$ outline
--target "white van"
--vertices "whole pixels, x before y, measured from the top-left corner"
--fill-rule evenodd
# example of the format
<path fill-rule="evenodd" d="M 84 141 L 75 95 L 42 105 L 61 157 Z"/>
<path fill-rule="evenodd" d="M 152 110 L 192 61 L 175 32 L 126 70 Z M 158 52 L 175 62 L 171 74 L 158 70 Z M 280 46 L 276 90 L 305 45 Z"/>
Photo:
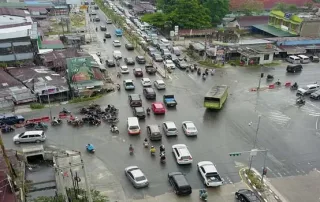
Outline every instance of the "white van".
<path fill-rule="evenodd" d="M 287 57 L 287 61 L 293 64 L 299 64 L 300 62 L 300 58 L 296 56 L 292 55 L 292 56 Z"/>
<path fill-rule="evenodd" d="M 131 135 L 136 135 L 140 134 L 141 130 L 139 124 L 138 118 L 136 117 L 128 117 L 127 123 L 128 129 L 128 134 Z"/>
<path fill-rule="evenodd" d="M 303 64 L 309 63 L 310 62 L 310 58 L 304 55 L 298 55 L 299 59 L 300 57 L 300 62 Z"/>
<path fill-rule="evenodd" d="M 44 132 L 45 131 L 40 130 L 38 131 L 26 131 L 22 133 L 18 134 L 13 137 L 13 141 L 15 144 L 24 143 L 36 142 L 37 143 L 44 142 L 46 140 L 46 136 Z"/>

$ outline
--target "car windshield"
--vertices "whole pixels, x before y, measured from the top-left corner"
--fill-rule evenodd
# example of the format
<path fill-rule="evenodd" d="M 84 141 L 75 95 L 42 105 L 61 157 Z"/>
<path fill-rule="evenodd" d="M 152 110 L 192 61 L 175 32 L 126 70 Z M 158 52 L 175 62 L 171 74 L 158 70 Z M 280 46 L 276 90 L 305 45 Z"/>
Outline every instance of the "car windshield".
<path fill-rule="evenodd" d="M 302 87 L 302 89 L 306 90 L 310 89 L 307 87 Z"/>
<path fill-rule="evenodd" d="M 189 127 L 186 129 L 193 131 L 197 130 L 196 129 L 195 127 Z"/>
<path fill-rule="evenodd" d="M 19 137 L 22 137 L 24 134 L 24 132 L 20 134 Z"/>
<path fill-rule="evenodd" d="M 130 126 L 129 129 L 131 130 L 135 130 L 139 129 L 139 126 Z"/>
<path fill-rule="evenodd" d="M 190 157 L 188 156 L 182 156 L 181 159 L 184 160 L 190 159 Z"/>
<path fill-rule="evenodd" d="M 131 82 L 126 82 L 125 85 L 128 86 L 133 86 L 133 83 Z"/>
<path fill-rule="evenodd" d="M 173 61 L 169 60 L 167 60 L 166 63 L 169 64 L 173 64 Z"/>
<path fill-rule="evenodd" d="M 121 67 L 123 71 L 124 70 L 127 70 L 129 68 L 125 67 Z"/>
<path fill-rule="evenodd" d="M 176 128 L 169 128 L 168 131 L 176 131 Z"/>
<path fill-rule="evenodd" d="M 146 180 L 146 177 L 144 176 L 138 176 L 140 177 L 136 177 L 135 180 L 137 181 L 141 181 Z"/>

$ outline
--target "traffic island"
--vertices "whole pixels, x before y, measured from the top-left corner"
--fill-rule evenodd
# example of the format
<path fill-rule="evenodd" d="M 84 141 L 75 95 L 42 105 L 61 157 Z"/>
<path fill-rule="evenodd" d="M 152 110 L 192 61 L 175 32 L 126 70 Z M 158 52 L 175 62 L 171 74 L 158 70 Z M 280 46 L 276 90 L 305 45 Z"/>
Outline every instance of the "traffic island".
<path fill-rule="evenodd" d="M 243 182 L 245 182 L 254 192 L 258 194 L 259 197 L 265 201 L 263 202 L 283 202 L 287 201 L 283 199 L 276 194 L 277 191 L 271 189 L 269 185 L 269 183 L 266 183 L 266 179 L 262 180 L 260 174 L 257 170 L 253 168 L 250 171 L 249 168 L 244 168 L 239 171 L 239 174 Z"/>

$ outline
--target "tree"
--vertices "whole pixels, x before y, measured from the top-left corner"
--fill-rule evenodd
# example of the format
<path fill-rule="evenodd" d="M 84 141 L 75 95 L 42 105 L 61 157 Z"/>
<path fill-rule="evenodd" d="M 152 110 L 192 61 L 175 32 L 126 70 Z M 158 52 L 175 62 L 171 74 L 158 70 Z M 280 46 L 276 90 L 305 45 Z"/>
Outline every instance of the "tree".
<path fill-rule="evenodd" d="M 141 20 L 148 23 L 152 25 L 160 28 L 164 27 L 165 24 L 167 20 L 167 16 L 163 13 L 161 13 L 157 12 L 157 13 L 150 14 L 146 14 L 143 16 L 142 16 Z"/>
<path fill-rule="evenodd" d="M 168 15 L 168 20 L 172 22 L 173 25 L 177 25 L 182 28 L 186 29 L 191 28 L 197 29 L 202 28 L 206 28 L 211 27 L 211 19 L 209 13 L 209 9 L 205 8 L 204 6 L 199 4 L 198 0 L 177 0 L 177 4 L 176 5 L 175 10 Z"/>
<path fill-rule="evenodd" d="M 285 4 L 281 2 L 279 3 L 277 3 L 275 7 L 274 6 L 273 10 L 279 10 L 283 12 L 296 12 L 298 9 L 296 5 L 292 4 Z"/>
<path fill-rule="evenodd" d="M 204 2 L 202 2 L 202 3 L 205 8 L 209 9 L 209 13 L 211 18 L 211 22 L 216 23 L 220 23 L 222 19 L 229 11 L 229 0 L 199 0 Z"/>
<path fill-rule="evenodd" d="M 173 12 L 177 3 L 177 0 L 157 0 L 157 5 L 156 3 L 157 10 L 161 10 L 163 13 L 167 14 L 172 12 L 172 10 Z"/>

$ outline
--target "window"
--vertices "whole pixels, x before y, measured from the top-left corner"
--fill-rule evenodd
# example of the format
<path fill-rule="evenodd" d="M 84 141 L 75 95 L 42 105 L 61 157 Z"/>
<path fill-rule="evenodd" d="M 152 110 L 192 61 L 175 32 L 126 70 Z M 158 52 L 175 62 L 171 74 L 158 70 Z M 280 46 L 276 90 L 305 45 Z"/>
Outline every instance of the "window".
<path fill-rule="evenodd" d="M 205 97 L 205 101 L 209 101 L 210 102 L 211 101 L 216 102 L 220 102 L 220 99 L 218 98 L 209 97 Z"/>
<path fill-rule="evenodd" d="M 269 60 L 269 56 L 270 58 L 269 54 L 265 54 L 264 56 L 264 60 Z"/>

